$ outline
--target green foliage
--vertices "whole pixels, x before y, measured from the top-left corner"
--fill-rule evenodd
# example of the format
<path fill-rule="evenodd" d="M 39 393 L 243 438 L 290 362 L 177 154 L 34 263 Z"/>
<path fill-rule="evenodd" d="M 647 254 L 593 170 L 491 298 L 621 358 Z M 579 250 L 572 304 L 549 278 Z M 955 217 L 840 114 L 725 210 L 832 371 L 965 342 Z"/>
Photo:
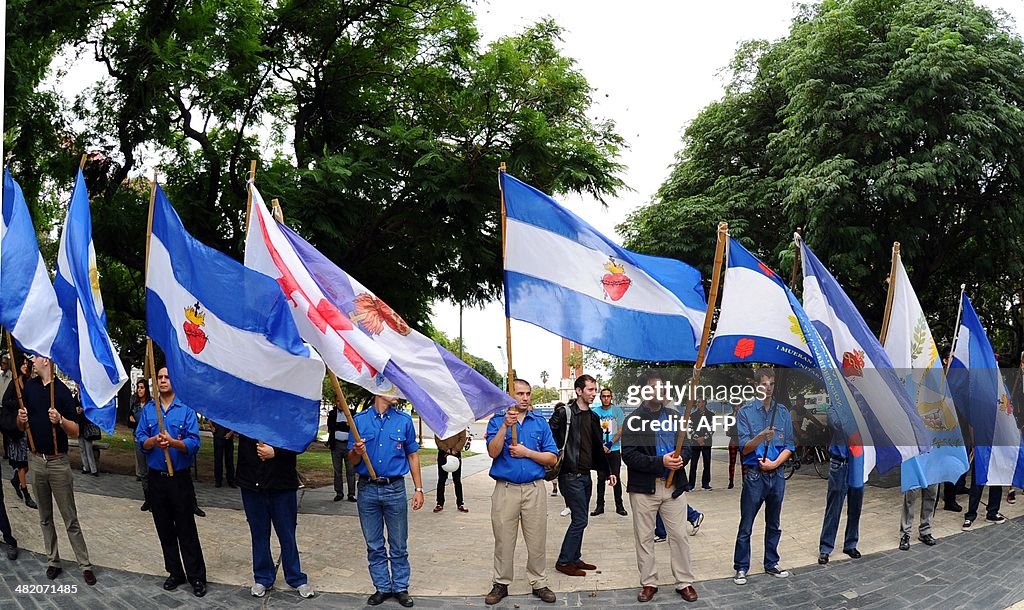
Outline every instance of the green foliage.
<path fill-rule="evenodd" d="M 531 399 L 533 404 L 540 404 L 558 401 L 559 393 L 557 389 L 550 387 L 545 387 L 534 385 L 532 389 L 532 395 Z"/>
<path fill-rule="evenodd" d="M 483 48 L 468 4 L 460 0 L 347 0 L 263 2 L 259 0 L 126 0 L 110 4 L 68 0 L 32 4 L 19 0 L 8 4 L 6 139 L 14 158 L 14 171 L 34 207 L 41 234 L 54 224 L 80 153 L 87 142 L 101 151 L 86 166 L 87 184 L 93 197 L 94 233 L 111 329 L 127 360 L 138 361 L 141 353 L 142 288 L 149 173 L 157 163 L 167 192 L 188 229 L 203 242 L 239 258 L 242 247 L 249 159 L 259 159 L 256 181 L 266 199 L 280 198 L 288 223 L 420 329 L 424 327 L 432 300 L 449 299 L 472 306 L 496 297 L 501 285 L 498 164 L 507 161 L 508 171 L 548 192 L 586 192 L 602 199 L 622 187 L 616 158 L 623 144 L 612 123 L 591 119 L 591 90 L 585 78 L 559 49 L 561 29 L 546 20 Z M 107 74 L 72 103 L 38 86 L 56 54 L 94 56 Z"/>
<path fill-rule="evenodd" d="M 903 258 L 938 341 L 949 340 L 961 283 L 966 283 L 1001 351 L 1019 353 L 1024 345 L 1024 128 L 1024 55 L 1020 38 L 1012 34 L 1007 19 L 965 0 L 829 0 L 802 8 L 787 37 L 772 43 L 761 41 L 741 45 L 730 67 L 732 78 L 724 98 L 706 107 L 688 127 L 675 166 L 651 205 L 636 212 L 620 228 L 631 248 L 687 260 L 710 274 L 717 221 L 729 221 L 731 232 L 756 254 L 788 275 L 794 263 L 790 243 L 793 230 L 802 226 L 805 239 L 839 279 L 873 329 L 881 325 L 891 244 L 900 240 Z"/>

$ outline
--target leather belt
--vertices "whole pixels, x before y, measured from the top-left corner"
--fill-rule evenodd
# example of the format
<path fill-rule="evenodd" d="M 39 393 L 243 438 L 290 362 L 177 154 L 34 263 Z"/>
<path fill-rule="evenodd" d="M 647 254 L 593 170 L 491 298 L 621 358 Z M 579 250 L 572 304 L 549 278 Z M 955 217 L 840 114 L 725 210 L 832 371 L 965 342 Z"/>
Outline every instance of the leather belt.
<path fill-rule="evenodd" d="M 359 481 L 382 485 L 390 484 L 404 479 L 404 476 L 390 477 L 383 477 L 371 478 L 367 476 L 359 475 Z"/>
<path fill-rule="evenodd" d="M 66 456 L 66 453 L 44 454 L 36 452 L 32 454 L 44 461 L 52 461 Z"/>

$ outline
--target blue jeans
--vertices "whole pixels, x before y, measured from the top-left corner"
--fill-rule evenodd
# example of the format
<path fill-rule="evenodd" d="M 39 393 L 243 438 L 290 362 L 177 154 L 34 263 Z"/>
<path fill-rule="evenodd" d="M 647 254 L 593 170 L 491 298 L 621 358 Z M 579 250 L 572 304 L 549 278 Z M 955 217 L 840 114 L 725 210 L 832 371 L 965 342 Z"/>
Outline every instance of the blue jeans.
<path fill-rule="evenodd" d="M 592 482 L 589 471 L 585 474 L 569 473 L 561 473 L 558 478 L 559 488 L 571 513 L 571 522 L 565 534 L 556 564 L 573 564 L 581 560 L 581 551 L 584 532 L 588 524 L 589 509 L 592 492 Z"/>
<path fill-rule="evenodd" d="M 734 552 L 734 570 L 748 571 L 750 566 L 750 556 L 751 552 L 750 539 L 754 521 L 763 503 L 765 507 L 765 540 L 764 563 L 765 568 L 776 567 L 779 562 L 778 547 L 782 532 L 780 524 L 781 511 L 785 490 L 785 482 L 782 468 L 769 472 L 762 472 L 755 466 L 748 468 L 743 477 L 743 486 L 740 501 L 741 515 Z"/>
<path fill-rule="evenodd" d="M 301 570 L 295 534 L 297 522 L 297 492 L 292 490 L 270 493 L 265 493 L 242 489 L 241 494 L 243 506 L 251 533 L 254 581 L 268 588 L 275 584 L 276 570 L 271 551 L 270 542 L 271 524 L 281 545 L 281 560 L 287 584 L 295 588 L 307 583 L 307 576 Z"/>
<path fill-rule="evenodd" d="M 656 516 L 655 536 L 658 538 L 667 538 L 667 530 L 659 512 Z M 692 525 L 694 524 L 700 512 L 696 510 L 688 504 L 687 507 L 687 521 Z"/>
<path fill-rule="evenodd" d="M 830 460 L 826 506 L 819 544 L 819 553 L 829 555 L 834 549 L 844 498 L 847 503 L 847 522 L 843 547 L 844 551 L 856 549 L 859 539 L 859 522 L 861 514 L 864 492 L 864 487 L 850 487 L 848 479 L 849 475 L 849 463 Z"/>
<path fill-rule="evenodd" d="M 369 573 L 377 591 L 388 593 L 408 590 L 411 569 L 408 557 L 408 504 L 404 478 L 387 484 L 380 484 L 364 481 L 357 482 L 357 505 L 361 529 L 366 541 Z M 385 525 L 387 530 L 387 548 L 385 548 Z"/>

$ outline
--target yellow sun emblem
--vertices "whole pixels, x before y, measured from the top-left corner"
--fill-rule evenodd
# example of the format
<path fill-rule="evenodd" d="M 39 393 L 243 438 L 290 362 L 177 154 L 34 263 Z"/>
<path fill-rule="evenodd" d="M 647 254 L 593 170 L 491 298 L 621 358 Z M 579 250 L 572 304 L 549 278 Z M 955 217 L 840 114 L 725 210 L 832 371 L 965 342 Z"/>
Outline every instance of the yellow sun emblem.
<path fill-rule="evenodd" d="M 800 338 L 801 342 L 806 345 L 807 343 L 798 320 L 796 316 L 791 314 L 788 317 L 790 324 L 790 331 L 795 335 Z"/>

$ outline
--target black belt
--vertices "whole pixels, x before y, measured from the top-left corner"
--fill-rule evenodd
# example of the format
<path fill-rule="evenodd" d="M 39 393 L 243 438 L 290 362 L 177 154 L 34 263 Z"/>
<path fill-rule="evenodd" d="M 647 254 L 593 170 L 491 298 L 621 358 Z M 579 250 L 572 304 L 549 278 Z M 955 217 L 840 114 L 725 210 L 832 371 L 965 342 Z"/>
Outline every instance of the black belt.
<path fill-rule="evenodd" d="M 169 473 L 165 471 L 161 471 L 153 469 L 149 469 L 149 473 L 155 476 L 159 476 L 169 478 L 174 477 L 176 473 Z"/>
<path fill-rule="evenodd" d="M 367 476 L 360 475 L 359 478 L 360 481 L 382 485 L 389 484 L 399 481 L 403 480 L 405 476 L 389 477 L 383 477 L 371 478 Z"/>

